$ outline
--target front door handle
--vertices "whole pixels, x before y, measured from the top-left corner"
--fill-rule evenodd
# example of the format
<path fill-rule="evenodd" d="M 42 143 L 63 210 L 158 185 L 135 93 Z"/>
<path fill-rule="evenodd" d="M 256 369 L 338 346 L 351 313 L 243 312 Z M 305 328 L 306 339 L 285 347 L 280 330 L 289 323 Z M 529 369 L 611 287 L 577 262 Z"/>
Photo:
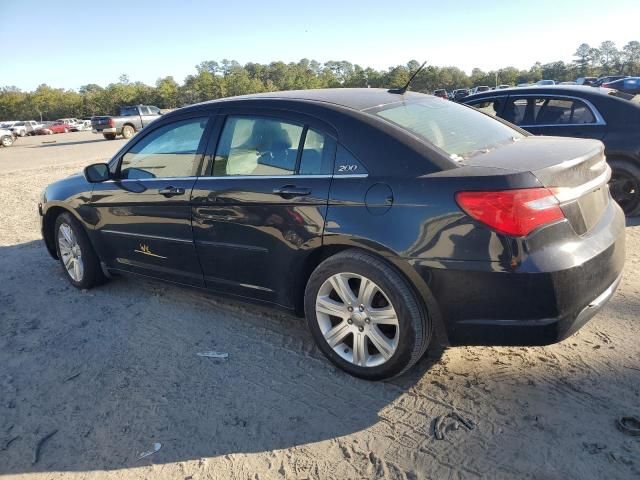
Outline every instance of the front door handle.
<path fill-rule="evenodd" d="M 299 196 L 305 196 L 311 194 L 311 189 L 306 187 L 297 187 L 293 185 L 285 185 L 285 186 L 278 188 L 273 189 L 273 193 L 278 195 L 284 198 L 291 198 Z"/>
<path fill-rule="evenodd" d="M 170 197 L 175 196 L 182 195 L 186 192 L 184 188 L 169 186 L 159 190 L 159 194 L 160 194 L 166 197 Z"/>

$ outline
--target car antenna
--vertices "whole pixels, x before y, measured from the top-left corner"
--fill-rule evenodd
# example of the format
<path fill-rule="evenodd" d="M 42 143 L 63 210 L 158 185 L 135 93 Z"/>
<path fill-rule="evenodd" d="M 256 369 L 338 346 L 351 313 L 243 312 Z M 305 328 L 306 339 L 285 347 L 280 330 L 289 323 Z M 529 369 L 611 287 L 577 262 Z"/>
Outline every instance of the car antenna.
<path fill-rule="evenodd" d="M 427 62 L 425 61 L 412 75 L 404 86 L 400 88 L 393 88 L 388 90 L 389 93 L 398 94 L 404 94 L 417 74 L 423 69 Z"/>

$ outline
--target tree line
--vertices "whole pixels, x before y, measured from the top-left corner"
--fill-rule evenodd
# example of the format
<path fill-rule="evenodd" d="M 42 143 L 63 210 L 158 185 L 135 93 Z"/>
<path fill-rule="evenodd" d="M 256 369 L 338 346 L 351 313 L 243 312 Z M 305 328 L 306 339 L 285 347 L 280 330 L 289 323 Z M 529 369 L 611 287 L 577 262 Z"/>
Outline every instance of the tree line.
<path fill-rule="evenodd" d="M 0 87 L 0 120 L 32 119 L 52 120 L 65 117 L 87 117 L 95 115 L 116 114 L 120 105 L 147 104 L 169 109 L 218 98 L 251 93 L 283 90 L 340 87 L 391 87 L 405 84 L 412 72 L 418 68 L 419 62 L 415 60 L 383 70 L 362 67 L 347 61 L 329 61 L 325 63 L 304 59 L 298 62 L 286 63 L 278 61 L 264 64 L 250 62 L 242 65 L 235 61 L 225 59 L 221 61 L 205 61 L 195 67 L 195 73 L 186 77 L 182 85 L 171 76 L 158 79 L 154 87 L 141 82 L 132 82 L 127 75 L 122 75 L 117 83 L 112 83 L 105 87 L 95 84 L 84 85 L 77 90 L 55 88 L 42 84 L 29 93 L 12 86 Z M 640 75 L 640 41 L 631 41 L 619 50 L 612 41 L 605 41 L 598 47 L 592 47 L 585 43 L 578 47 L 571 62 L 560 61 L 543 64 L 537 62 L 527 70 L 508 67 L 486 72 L 476 67 L 469 75 L 457 67 L 428 66 L 416 76 L 410 88 L 415 91 L 430 92 L 439 88 L 451 89 L 485 85 L 532 83 L 542 79 L 561 81 L 573 80 L 581 76 L 598 76 L 616 74 Z"/>

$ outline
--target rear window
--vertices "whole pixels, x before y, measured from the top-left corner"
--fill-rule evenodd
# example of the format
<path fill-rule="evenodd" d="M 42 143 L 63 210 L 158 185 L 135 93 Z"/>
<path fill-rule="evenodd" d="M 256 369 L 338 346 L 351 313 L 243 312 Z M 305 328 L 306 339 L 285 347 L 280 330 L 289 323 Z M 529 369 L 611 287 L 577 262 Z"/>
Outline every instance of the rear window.
<path fill-rule="evenodd" d="M 120 110 L 120 116 L 134 116 L 138 115 L 138 108 L 135 106 L 132 106 L 128 107 L 121 107 Z"/>
<path fill-rule="evenodd" d="M 380 107 L 370 112 L 406 130 L 446 152 L 452 159 L 457 160 L 468 158 L 477 153 L 482 153 L 498 146 L 515 141 L 525 136 L 518 131 L 471 108 L 452 102 L 443 102 L 432 99 L 425 99 L 417 102 L 397 104 Z"/>

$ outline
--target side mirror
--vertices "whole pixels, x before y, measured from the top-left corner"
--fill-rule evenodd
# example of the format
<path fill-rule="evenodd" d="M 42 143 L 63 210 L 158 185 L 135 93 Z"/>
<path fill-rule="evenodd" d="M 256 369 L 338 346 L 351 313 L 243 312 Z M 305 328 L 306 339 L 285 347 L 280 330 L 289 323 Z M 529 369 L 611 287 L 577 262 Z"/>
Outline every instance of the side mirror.
<path fill-rule="evenodd" d="M 85 167 L 84 172 L 84 176 L 87 181 L 91 183 L 100 183 L 110 179 L 111 176 L 108 165 L 105 163 L 97 163 Z"/>

